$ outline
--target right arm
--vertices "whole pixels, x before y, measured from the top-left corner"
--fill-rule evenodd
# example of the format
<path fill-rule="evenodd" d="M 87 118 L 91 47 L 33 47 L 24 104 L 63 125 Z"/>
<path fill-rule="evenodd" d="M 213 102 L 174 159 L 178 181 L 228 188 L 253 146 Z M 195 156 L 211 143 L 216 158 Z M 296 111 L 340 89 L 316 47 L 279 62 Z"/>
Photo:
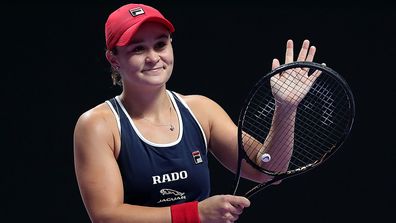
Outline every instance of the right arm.
<path fill-rule="evenodd" d="M 75 171 L 80 191 L 84 204 L 92 222 L 156 222 L 171 222 L 170 207 L 156 208 L 125 204 L 123 201 L 123 185 L 121 176 L 115 156 L 116 137 L 119 137 L 116 122 L 113 115 L 107 105 L 103 104 L 83 114 L 77 122 L 74 134 L 74 151 Z"/>

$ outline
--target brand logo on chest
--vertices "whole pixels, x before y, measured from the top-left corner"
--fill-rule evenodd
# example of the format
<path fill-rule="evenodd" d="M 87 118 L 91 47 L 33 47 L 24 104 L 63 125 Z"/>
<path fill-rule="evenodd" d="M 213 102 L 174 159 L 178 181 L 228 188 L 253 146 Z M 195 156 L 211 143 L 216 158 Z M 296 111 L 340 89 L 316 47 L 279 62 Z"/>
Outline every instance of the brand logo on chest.
<path fill-rule="evenodd" d="M 153 181 L 153 185 L 158 184 L 160 184 L 170 182 L 187 179 L 188 177 L 187 171 L 181 171 L 179 172 L 174 172 L 161 175 L 153 176 L 152 177 Z"/>
<path fill-rule="evenodd" d="M 192 154 L 195 164 L 199 164 L 203 162 L 203 160 L 201 156 L 200 151 L 197 150 L 197 151 L 192 152 Z"/>

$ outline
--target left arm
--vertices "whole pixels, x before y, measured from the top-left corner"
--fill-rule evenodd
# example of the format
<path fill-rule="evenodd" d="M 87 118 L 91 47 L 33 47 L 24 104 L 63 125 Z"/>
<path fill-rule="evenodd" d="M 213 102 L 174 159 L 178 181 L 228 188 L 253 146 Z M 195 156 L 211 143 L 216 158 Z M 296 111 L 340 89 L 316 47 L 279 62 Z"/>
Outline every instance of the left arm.
<path fill-rule="evenodd" d="M 308 71 L 301 70 L 300 68 L 294 68 L 291 72 L 279 74 L 271 77 L 271 87 L 275 102 L 275 109 L 270 130 L 266 139 L 260 150 L 256 155 L 256 157 L 250 157 L 252 161 L 255 159 L 257 164 L 265 168 L 274 172 L 285 172 L 288 168 L 291 157 L 294 144 L 294 132 L 297 107 L 302 100 L 306 95 L 320 73 L 316 72 L 308 77 Z M 297 61 L 307 61 L 312 62 L 316 51 L 314 46 L 309 47 L 309 41 L 305 40 L 298 56 Z M 287 43 L 286 52 L 285 63 L 293 62 L 293 43 L 290 39 Z M 272 157 L 272 161 L 268 163 L 262 163 L 260 159 L 262 154 L 269 153 Z M 279 61 L 274 58 L 272 66 L 273 69 L 279 67 Z M 284 89 L 284 85 L 288 86 L 288 89 Z"/>
<path fill-rule="evenodd" d="M 217 159 L 228 169 L 235 173 L 237 168 L 238 152 L 238 128 L 225 111 L 215 102 L 203 96 L 190 96 L 185 99 L 191 107 L 201 124 L 207 137 L 210 150 Z M 252 155 L 251 160 L 257 160 L 264 152 L 272 154 L 272 163 L 281 160 L 282 164 L 275 171 L 287 169 L 289 163 L 294 142 L 294 131 L 296 110 L 298 104 L 306 94 L 300 94 L 298 100 L 288 98 L 287 95 L 281 93 L 281 91 L 276 91 L 275 85 L 272 85 L 273 94 L 277 102 L 273 119 L 270 131 L 263 145 L 260 144 L 261 150 L 257 153 Z M 263 182 L 271 179 L 273 177 L 264 174 L 243 161 L 241 171 L 241 177 L 249 179 L 258 182 Z M 316 50 L 313 46 L 309 47 L 309 41 L 305 40 L 298 56 L 298 61 L 312 61 Z M 285 63 L 293 62 L 293 43 L 290 39 L 287 44 Z M 293 75 L 284 75 L 280 76 L 274 76 L 271 82 L 278 80 L 280 81 L 292 81 Z M 311 75 L 305 82 L 305 87 L 308 91 L 310 87 L 318 75 Z M 280 65 L 278 60 L 274 59 L 272 67 L 274 69 Z M 273 153 L 274 150 L 282 152 Z M 287 154 L 286 156 L 281 154 Z"/>

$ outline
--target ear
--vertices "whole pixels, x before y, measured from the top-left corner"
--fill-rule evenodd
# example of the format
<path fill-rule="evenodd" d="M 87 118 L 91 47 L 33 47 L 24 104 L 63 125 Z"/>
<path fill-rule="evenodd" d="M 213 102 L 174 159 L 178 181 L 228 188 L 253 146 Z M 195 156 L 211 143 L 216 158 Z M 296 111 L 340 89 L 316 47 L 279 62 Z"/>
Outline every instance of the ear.
<path fill-rule="evenodd" d="M 106 50 L 106 58 L 113 68 L 118 67 L 120 66 L 117 58 L 110 50 Z"/>

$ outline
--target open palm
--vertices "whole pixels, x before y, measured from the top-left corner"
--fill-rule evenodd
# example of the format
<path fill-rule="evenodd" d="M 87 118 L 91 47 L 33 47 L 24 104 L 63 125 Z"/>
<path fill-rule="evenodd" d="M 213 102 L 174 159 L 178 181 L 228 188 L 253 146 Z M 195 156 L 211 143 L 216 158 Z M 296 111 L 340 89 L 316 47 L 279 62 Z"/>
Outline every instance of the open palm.
<path fill-rule="evenodd" d="M 314 72 L 312 75 L 308 76 L 309 69 L 295 68 L 284 71 L 279 74 L 274 75 L 271 79 L 271 85 L 272 93 L 277 103 L 284 105 L 296 107 L 298 105 L 308 92 L 318 76 L 320 75 L 320 72 Z M 312 62 L 316 51 L 316 48 L 313 46 L 309 47 L 309 41 L 305 40 L 300 51 L 297 61 L 307 61 Z M 293 56 L 293 44 L 292 40 L 288 40 L 287 43 L 285 63 L 290 63 L 294 61 Z M 277 68 L 280 64 L 278 60 L 274 58 L 272 66 L 273 69 Z"/>

